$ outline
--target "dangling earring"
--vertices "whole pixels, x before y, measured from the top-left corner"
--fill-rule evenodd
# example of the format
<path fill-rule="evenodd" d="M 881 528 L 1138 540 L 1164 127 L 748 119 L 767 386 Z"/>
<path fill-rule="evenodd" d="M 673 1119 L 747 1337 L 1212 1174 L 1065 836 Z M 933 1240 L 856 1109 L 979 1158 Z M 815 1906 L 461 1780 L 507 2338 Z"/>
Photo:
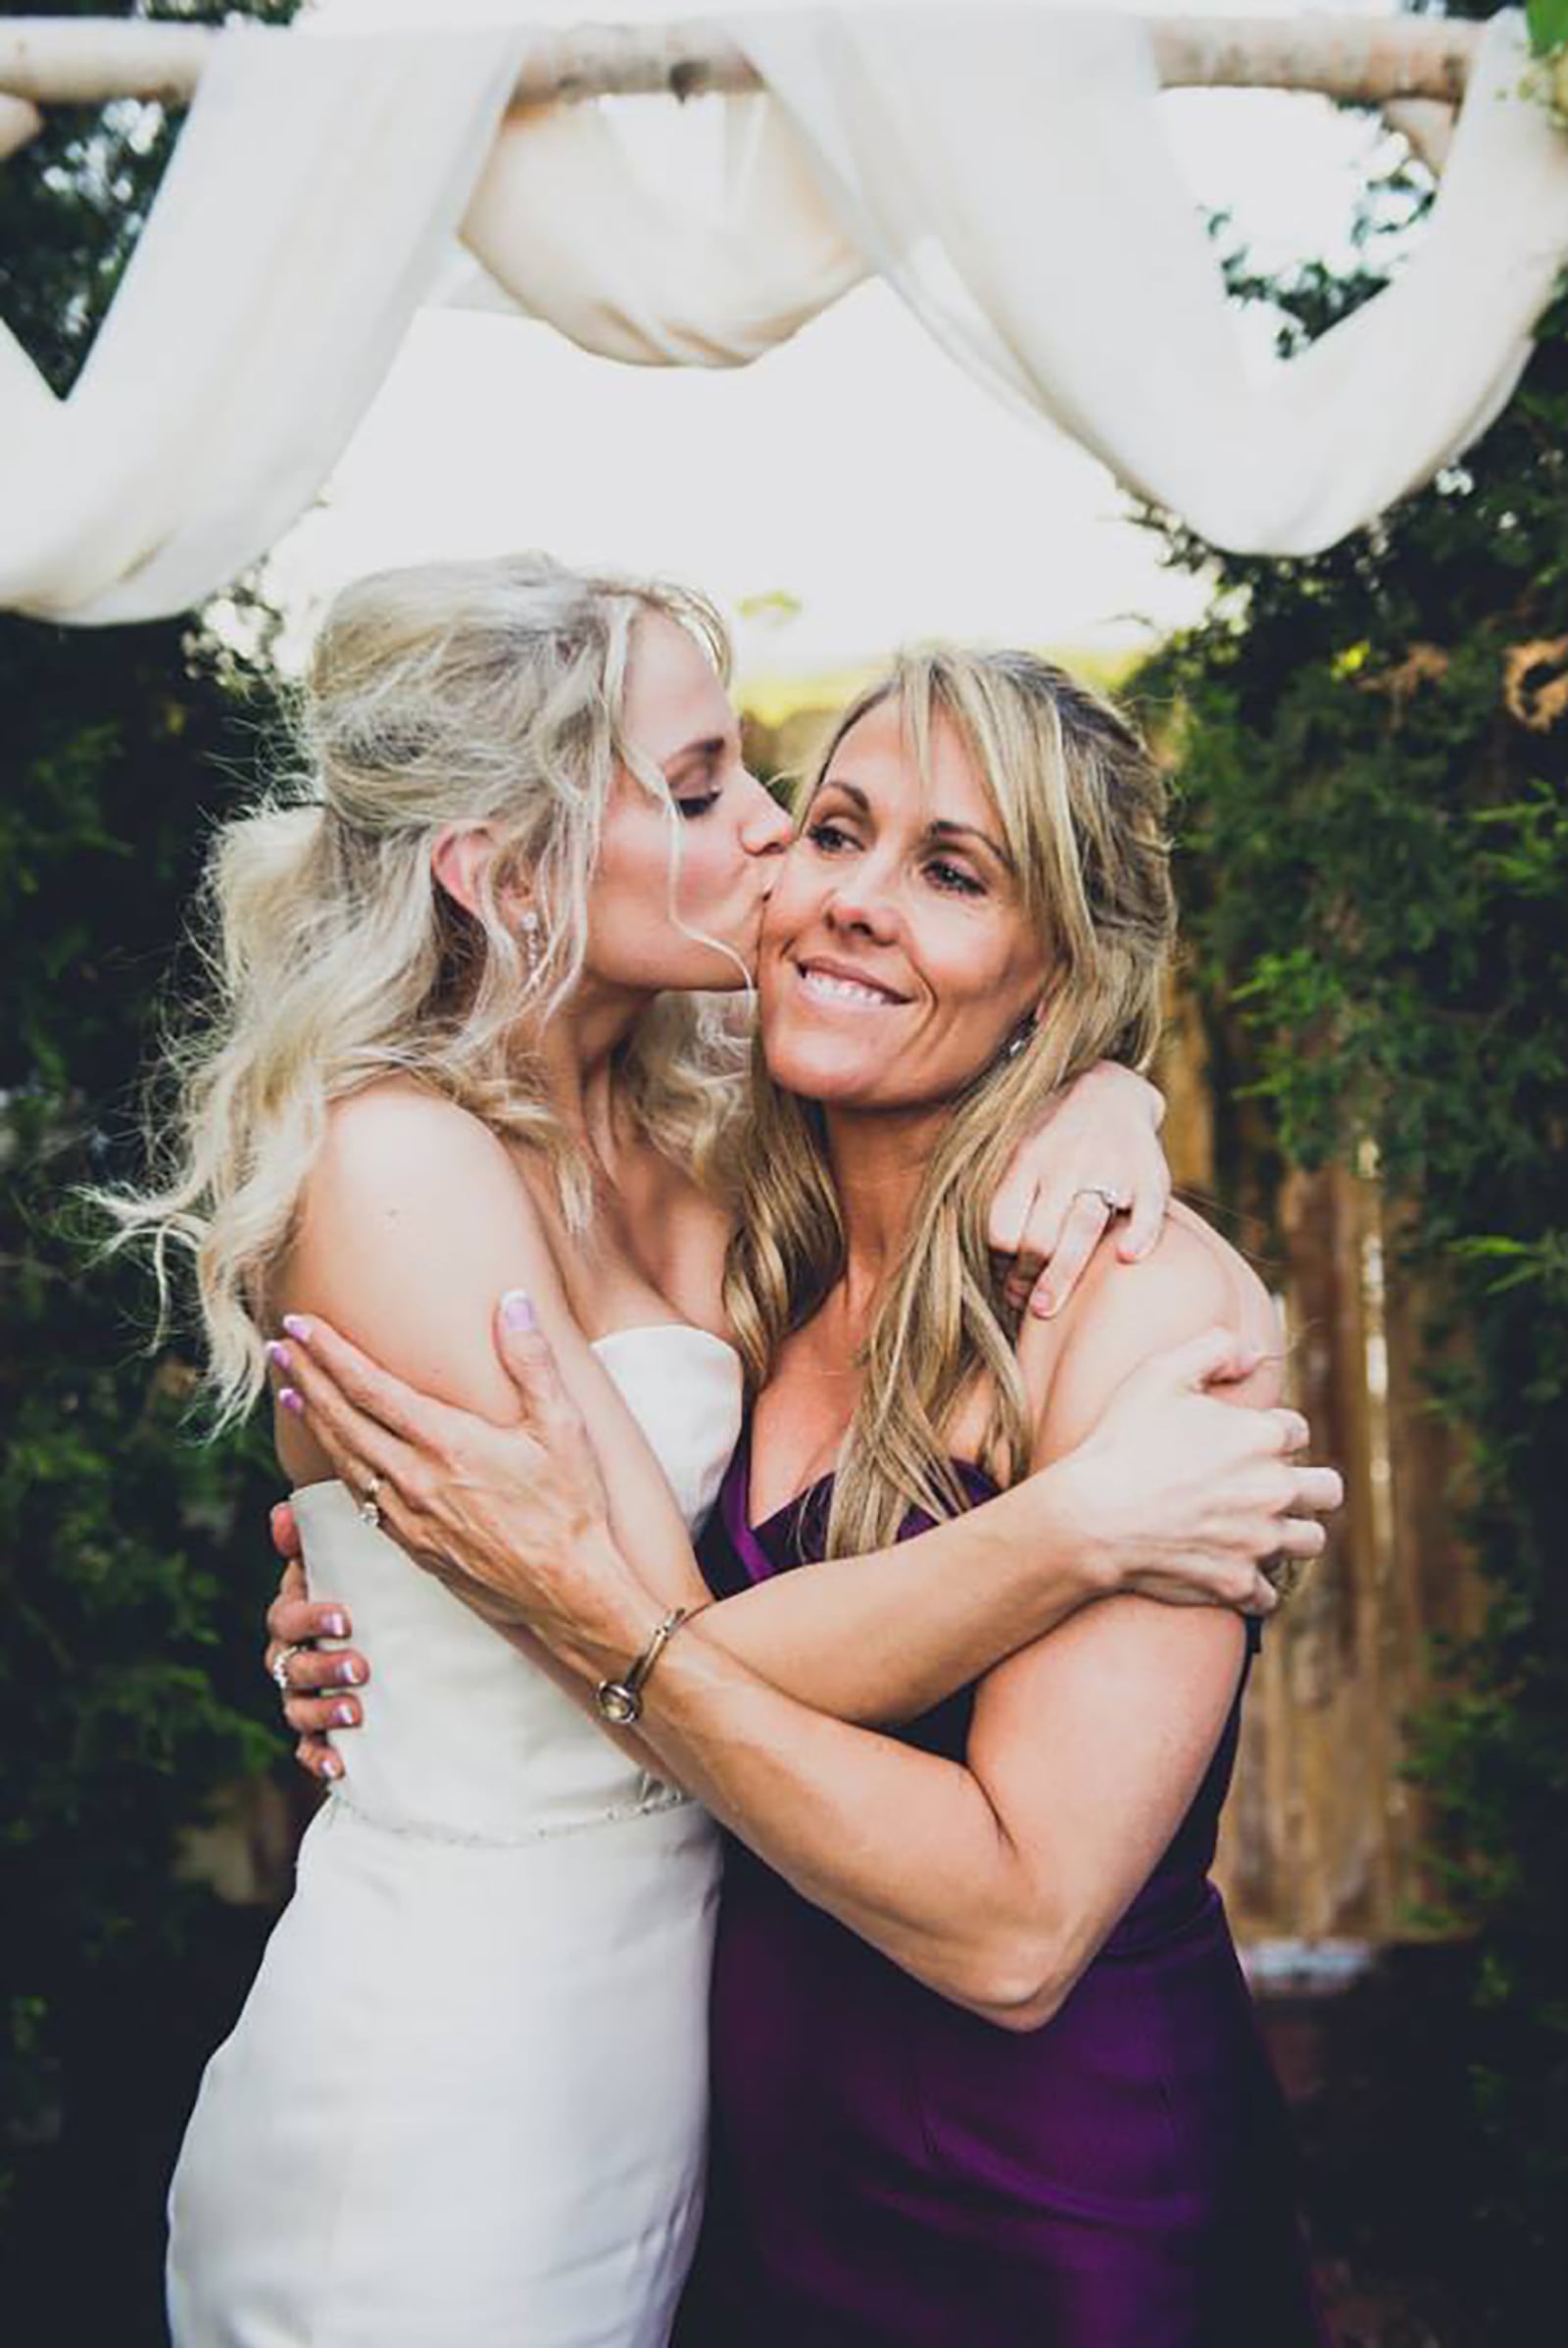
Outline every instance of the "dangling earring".
<path fill-rule="evenodd" d="M 529 980 L 537 980 L 544 958 L 544 948 L 541 932 L 540 915 L 531 906 L 522 913 L 520 921 Z"/>
<path fill-rule="evenodd" d="M 1002 1055 L 1004 1062 L 1011 1063 L 1025 1050 L 1037 1032 L 1037 1024 L 1033 1018 L 1026 1018 L 1015 1030 L 1005 1045 Z"/>

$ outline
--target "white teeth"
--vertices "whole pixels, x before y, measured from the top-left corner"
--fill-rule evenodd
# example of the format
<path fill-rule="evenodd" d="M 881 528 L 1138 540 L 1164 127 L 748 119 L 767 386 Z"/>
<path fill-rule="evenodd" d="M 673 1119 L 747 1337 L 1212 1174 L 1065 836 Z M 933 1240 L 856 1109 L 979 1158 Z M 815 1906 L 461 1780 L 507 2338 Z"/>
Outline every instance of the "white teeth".
<path fill-rule="evenodd" d="M 820 998 L 842 1003 L 851 1003 L 875 1007 L 894 1006 L 896 999 L 881 990 L 862 986 L 846 979 L 814 969 L 808 969 L 802 973 L 806 989 Z"/>

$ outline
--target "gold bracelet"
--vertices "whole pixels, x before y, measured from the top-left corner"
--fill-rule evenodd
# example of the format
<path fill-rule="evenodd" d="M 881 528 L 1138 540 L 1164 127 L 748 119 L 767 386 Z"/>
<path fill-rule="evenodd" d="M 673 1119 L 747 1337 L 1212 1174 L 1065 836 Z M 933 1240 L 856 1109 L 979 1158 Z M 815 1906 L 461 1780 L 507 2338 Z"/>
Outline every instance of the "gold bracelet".
<path fill-rule="evenodd" d="M 676 1607 L 663 1617 L 622 1679 L 600 1681 L 595 1689 L 596 1702 L 602 1718 L 617 1727 L 633 1726 L 643 1713 L 642 1691 L 662 1651 L 679 1629 L 711 1601 L 707 1599 L 696 1607 Z"/>

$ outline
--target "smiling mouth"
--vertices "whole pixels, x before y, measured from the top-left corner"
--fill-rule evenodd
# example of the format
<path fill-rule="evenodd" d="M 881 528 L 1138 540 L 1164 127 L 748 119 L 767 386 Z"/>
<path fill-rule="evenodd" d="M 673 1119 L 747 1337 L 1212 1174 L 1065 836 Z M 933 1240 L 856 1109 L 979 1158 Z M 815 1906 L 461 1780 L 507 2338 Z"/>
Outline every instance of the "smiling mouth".
<path fill-rule="evenodd" d="M 841 972 L 813 963 L 797 965 L 803 991 L 814 1002 L 840 1008 L 871 1010 L 904 1006 L 907 999 L 870 981 L 851 977 Z"/>

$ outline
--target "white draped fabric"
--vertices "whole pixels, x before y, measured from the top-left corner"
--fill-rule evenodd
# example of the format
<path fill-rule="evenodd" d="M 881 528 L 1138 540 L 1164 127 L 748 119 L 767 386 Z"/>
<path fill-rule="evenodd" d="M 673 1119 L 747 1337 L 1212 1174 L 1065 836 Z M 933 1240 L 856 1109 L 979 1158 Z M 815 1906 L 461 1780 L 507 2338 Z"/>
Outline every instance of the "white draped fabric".
<path fill-rule="evenodd" d="M 1232 550 L 1291 556 L 1329 546 L 1453 461 L 1508 400 L 1568 253 L 1568 137 L 1520 90 L 1526 42 L 1517 11 L 1489 24 L 1432 220 L 1394 285 L 1262 380 L 1249 367 L 1209 244 L 1165 141 L 1147 34 L 1134 17 L 968 6 L 739 16 L 729 27 L 760 69 L 768 94 L 727 99 L 723 201 L 707 220 L 678 211 L 632 167 L 611 110 L 582 104 L 500 120 L 528 34 L 516 28 L 341 38 L 236 26 L 220 39 L 137 252 L 75 390 L 60 402 L 0 325 L 0 604 L 77 623 L 151 617 L 185 610 L 258 559 L 313 498 L 376 389 L 456 228 L 514 301 L 593 352 L 644 365 L 744 365 L 789 335 L 871 269 L 883 273 L 947 350 L 991 390 L 1091 448 L 1126 483 Z"/>
<path fill-rule="evenodd" d="M 296 37 L 274 29 L 235 26 L 220 38 L 110 313 L 70 397 L 58 400 L 15 339 L 0 326 L 0 604 L 77 623 L 126 621 L 177 613 L 212 594 L 260 557 L 311 503 L 379 386 L 459 223 L 514 81 L 524 39 L 515 31 L 357 40 Z"/>
<path fill-rule="evenodd" d="M 967 371 L 1094 450 L 1123 483 L 1175 512 L 1219 547 L 1283 556 L 1321 551 L 1434 475 L 1485 428 L 1510 397 L 1568 253 L 1568 136 L 1520 92 L 1527 48 L 1517 15 L 1494 20 L 1476 65 L 1433 217 L 1418 252 L 1388 289 L 1260 384 L 1250 379 L 1210 243 L 1161 129 L 1156 79 L 1142 23 L 1114 12 L 1066 16 L 978 8 L 911 11 L 891 39 L 879 15 L 821 18 L 808 32 L 783 17 L 735 28 L 810 146 L 845 229 Z"/>
<path fill-rule="evenodd" d="M 868 263 L 838 226 L 819 188 L 809 153 L 779 107 L 763 95 L 717 99 L 724 111 L 724 166 L 716 219 L 703 220 L 677 211 L 633 164 L 612 119 L 598 106 L 562 107 L 508 121 L 464 222 L 464 241 L 517 303 L 595 354 L 641 365 L 730 366 L 746 364 L 779 343 L 868 273 Z"/>

